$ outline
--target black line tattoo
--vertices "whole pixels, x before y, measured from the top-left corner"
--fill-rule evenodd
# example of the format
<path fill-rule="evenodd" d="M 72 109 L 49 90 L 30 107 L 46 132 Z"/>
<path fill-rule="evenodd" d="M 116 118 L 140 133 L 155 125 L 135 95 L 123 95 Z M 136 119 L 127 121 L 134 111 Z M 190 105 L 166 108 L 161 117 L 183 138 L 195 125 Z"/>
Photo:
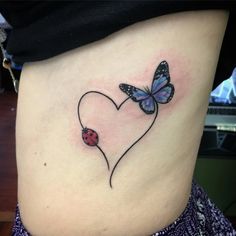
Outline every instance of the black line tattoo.
<path fill-rule="evenodd" d="M 102 154 L 106 162 L 108 170 L 110 170 L 109 162 L 106 156 L 106 155 L 100 146 L 98 145 L 99 137 L 96 131 L 92 129 L 86 127 L 82 124 L 80 112 L 79 110 L 82 99 L 87 95 L 91 93 L 94 93 L 99 94 L 107 98 L 111 102 L 112 102 L 116 109 L 119 110 L 122 105 L 128 100 L 129 100 L 129 97 L 124 100 L 119 106 L 115 103 L 113 99 L 106 95 L 98 91 L 88 91 L 80 98 L 77 111 L 78 111 L 78 116 L 80 124 L 82 128 L 82 138 L 84 142 L 85 143 L 89 146 L 96 146 Z"/>
<path fill-rule="evenodd" d="M 85 144 L 91 147 L 96 146 L 102 154 L 106 162 L 107 167 L 109 172 L 110 168 L 109 161 L 105 153 L 102 148 L 98 144 L 99 140 L 99 136 L 97 132 L 91 128 L 85 127 L 81 120 L 80 107 L 81 103 L 85 96 L 93 93 L 101 95 L 108 99 L 115 107 L 117 111 L 130 99 L 135 102 L 137 102 L 141 110 L 147 115 L 154 115 L 153 121 L 143 134 L 132 143 L 123 153 L 119 158 L 115 164 L 111 171 L 109 180 L 109 184 L 111 188 L 113 187 L 112 183 L 112 179 L 117 168 L 119 164 L 126 154 L 147 134 L 154 124 L 156 120 L 158 113 L 158 104 L 164 104 L 169 102 L 173 97 L 175 91 L 174 86 L 170 83 L 170 79 L 168 63 L 166 61 L 162 61 L 156 69 L 152 83 L 151 88 L 145 87 L 144 89 L 140 89 L 134 86 L 128 84 L 120 83 L 119 88 L 129 96 L 126 99 L 118 105 L 115 102 L 112 98 L 101 92 L 97 91 L 89 91 L 83 94 L 79 100 L 77 109 L 79 122 L 82 128 L 82 138 Z"/>

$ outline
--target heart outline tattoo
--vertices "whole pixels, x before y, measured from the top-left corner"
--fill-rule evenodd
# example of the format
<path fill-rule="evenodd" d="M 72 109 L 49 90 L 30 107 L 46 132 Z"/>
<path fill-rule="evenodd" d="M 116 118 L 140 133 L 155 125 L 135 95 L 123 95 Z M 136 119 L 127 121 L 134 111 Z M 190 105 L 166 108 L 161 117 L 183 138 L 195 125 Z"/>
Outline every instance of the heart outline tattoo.
<path fill-rule="evenodd" d="M 122 154 L 116 162 L 110 173 L 109 184 L 112 189 L 112 179 L 115 171 L 117 167 L 120 162 L 129 151 L 131 149 L 147 134 L 154 124 L 156 120 L 158 113 L 158 104 L 165 104 L 171 101 L 173 97 L 175 90 L 173 84 L 170 83 L 170 79 L 168 63 L 166 61 L 162 61 L 158 66 L 154 74 L 154 76 L 150 90 L 147 86 L 143 90 L 131 85 L 123 83 L 119 84 L 119 88 L 129 96 L 126 99 L 118 105 L 116 103 L 112 98 L 105 94 L 101 92 L 97 91 L 89 91 L 83 94 L 80 99 L 78 103 L 77 109 L 79 122 L 82 128 L 82 138 L 85 144 L 89 146 L 93 146 L 97 147 L 102 154 L 106 162 L 107 167 L 110 172 L 110 167 L 108 159 L 105 153 L 102 148 L 98 145 L 99 137 L 96 131 L 83 125 L 80 113 L 80 106 L 82 101 L 86 95 L 93 93 L 101 95 L 108 99 L 115 107 L 118 112 L 124 103 L 125 104 L 130 98 L 133 101 L 138 103 L 140 108 L 146 115 L 150 115 L 155 114 L 152 122 L 142 135 L 133 142 Z"/>

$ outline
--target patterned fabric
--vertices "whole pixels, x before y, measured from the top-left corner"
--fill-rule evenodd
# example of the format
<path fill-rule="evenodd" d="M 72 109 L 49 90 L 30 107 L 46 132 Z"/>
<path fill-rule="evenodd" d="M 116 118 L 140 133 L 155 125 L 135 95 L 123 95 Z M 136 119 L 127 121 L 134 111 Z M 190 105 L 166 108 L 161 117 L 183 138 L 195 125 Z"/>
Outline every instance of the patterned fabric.
<path fill-rule="evenodd" d="M 163 229 L 163 230 L 153 234 L 152 236 L 159 236 L 163 235 L 176 236 L 236 236 L 236 232 L 233 228 L 230 222 L 226 219 L 221 211 L 215 206 L 201 187 L 194 182 L 193 181 L 191 194 L 189 200 L 189 201 L 185 209 L 179 218 L 173 223 L 167 227 Z"/>
<path fill-rule="evenodd" d="M 191 194 L 187 206 L 179 218 L 173 223 L 159 232 L 153 234 L 152 236 L 160 236 L 164 235 L 173 236 L 236 236 L 236 232 L 233 228 L 229 221 L 225 218 L 221 211 L 215 206 L 204 191 L 200 186 L 193 182 Z M 31 236 L 27 231 L 21 222 L 20 213 L 17 205 L 16 211 L 16 215 L 12 233 L 13 236 Z"/>
<path fill-rule="evenodd" d="M 13 227 L 12 232 L 12 236 L 30 236 L 30 233 L 28 233 L 21 221 L 21 219 L 18 204 L 16 208 L 16 213 Z"/>

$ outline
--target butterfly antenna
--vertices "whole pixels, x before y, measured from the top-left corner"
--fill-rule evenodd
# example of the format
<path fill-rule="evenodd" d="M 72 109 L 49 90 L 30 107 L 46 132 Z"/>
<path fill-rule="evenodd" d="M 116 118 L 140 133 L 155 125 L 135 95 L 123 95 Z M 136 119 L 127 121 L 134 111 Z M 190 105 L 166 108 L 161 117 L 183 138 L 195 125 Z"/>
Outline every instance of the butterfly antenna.
<path fill-rule="evenodd" d="M 147 86 L 145 86 L 143 87 L 144 91 L 148 93 L 148 91 L 149 91 Z"/>
<path fill-rule="evenodd" d="M 146 85 L 145 90 L 149 95 L 150 91 L 150 90 L 148 86 L 147 87 Z"/>

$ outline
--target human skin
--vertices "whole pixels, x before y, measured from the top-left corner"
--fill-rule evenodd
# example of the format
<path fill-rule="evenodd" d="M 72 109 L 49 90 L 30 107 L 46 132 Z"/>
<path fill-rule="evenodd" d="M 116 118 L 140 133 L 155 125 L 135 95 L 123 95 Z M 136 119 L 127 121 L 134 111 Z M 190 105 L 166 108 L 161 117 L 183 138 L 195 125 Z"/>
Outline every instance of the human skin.
<path fill-rule="evenodd" d="M 183 211 L 188 201 L 194 168 L 207 109 L 209 93 L 211 89 L 220 49 L 227 21 L 228 13 L 224 11 L 212 11 L 185 12 L 158 17 L 132 25 L 117 32 L 104 39 L 67 52 L 47 60 L 24 64 L 21 76 L 17 111 L 16 134 L 16 142 L 18 177 L 18 200 L 23 223 L 29 232 L 35 235 L 81 235 L 85 236 L 100 235 L 124 236 L 149 235 L 172 223 Z M 175 88 L 173 99 L 169 103 L 159 105 L 157 120 L 150 130 L 126 155 L 117 168 L 113 178 L 113 189 L 109 185 L 109 171 L 98 149 L 87 146 L 81 138 L 81 127 L 79 123 L 77 111 L 78 101 L 85 92 L 92 90 L 101 91 L 119 104 L 128 96 L 119 89 L 119 83 L 127 83 L 139 88 L 151 85 L 154 73 L 159 63 L 164 60 L 168 62 L 171 81 Z M 106 100 L 92 95 L 85 102 L 82 111 L 84 120 L 100 129 L 99 134 L 103 138 L 100 143 L 107 152 L 112 167 L 124 149 L 143 133 L 150 118 L 140 110 L 137 103 L 130 101 L 120 113 L 110 108 Z"/>

